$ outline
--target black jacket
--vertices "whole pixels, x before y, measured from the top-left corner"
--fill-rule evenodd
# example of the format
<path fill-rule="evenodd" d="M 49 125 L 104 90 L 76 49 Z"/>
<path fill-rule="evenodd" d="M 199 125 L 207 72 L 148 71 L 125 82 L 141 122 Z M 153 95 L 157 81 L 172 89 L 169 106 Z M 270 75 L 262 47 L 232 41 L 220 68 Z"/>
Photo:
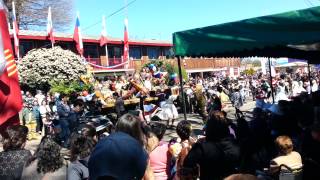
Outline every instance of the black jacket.
<path fill-rule="evenodd" d="M 234 173 L 239 164 L 240 154 L 240 150 L 239 146 L 235 144 L 231 138 L 226 138 L 217 142 L 209 142 L 197 143 L 193 146 L 188 155 L 184 161 L 183 167 L 183 171 L 186 170 L 195 169 L 198 165 L 200 168 L 200 180 L 207 180 L 222 179 Z"/>

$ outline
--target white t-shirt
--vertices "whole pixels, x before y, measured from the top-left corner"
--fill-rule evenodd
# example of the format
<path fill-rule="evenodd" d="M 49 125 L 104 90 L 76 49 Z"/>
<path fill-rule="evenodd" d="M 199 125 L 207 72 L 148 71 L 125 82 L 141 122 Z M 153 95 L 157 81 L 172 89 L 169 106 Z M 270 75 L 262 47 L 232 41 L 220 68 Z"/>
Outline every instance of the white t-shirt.
<path fill-rule="evenodd" d="M 281 165 L 285 165 L 293 169 L 301 168 L 303 166 L 301 156 L 298 152 L 293 151 L 293 152 L 289 153 L 291 154 L 280 156 L 272 160 L 274 162 L 279 166 Z"/>

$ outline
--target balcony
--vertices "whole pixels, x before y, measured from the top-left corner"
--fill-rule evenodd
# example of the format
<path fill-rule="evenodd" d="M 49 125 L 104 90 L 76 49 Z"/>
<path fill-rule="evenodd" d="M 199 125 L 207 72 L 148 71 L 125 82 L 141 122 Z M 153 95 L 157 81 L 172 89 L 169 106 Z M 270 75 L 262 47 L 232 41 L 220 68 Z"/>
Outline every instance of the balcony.
<path fill-rule="evenodd" d="M 215 71 L 213 70 L 229 67 L 240 67 L 240 59 L 238 58 L 190 58 L 182 60 L 181 59 L 181 64 L 186 70 L 190 72 L 205 71 Z M 101 58 L 86 58 L 88 59 L 86 60 L 95 65 L 107 67 L 107 65 L 110 66 L 116 66 L 116 67 L 111 68 L 95 67 L 94 70 L 96 72 L 103 72 L 126 71 L 133 71 L 141 69 L 142 66 L 151 61 L 146 58 L 139 59 L 135 60 L 131 60 L 127 66 L 123 65 L 117 66 L 122 63 L 122 59 L 120 58 L 108 58 L 108 63 L 110 64 L 107 64 L 106 58 L 102 56 Z M 177 59 L 160 59 L 173 65 L 177 65 Z"/>

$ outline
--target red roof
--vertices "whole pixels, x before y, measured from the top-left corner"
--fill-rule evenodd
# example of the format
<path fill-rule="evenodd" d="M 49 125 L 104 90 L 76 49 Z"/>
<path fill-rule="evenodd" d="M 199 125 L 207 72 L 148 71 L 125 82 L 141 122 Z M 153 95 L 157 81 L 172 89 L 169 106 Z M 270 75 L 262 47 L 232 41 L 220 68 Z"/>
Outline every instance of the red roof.
<path fill-rule="evenodd" d="M 38 31 L 20 30 L 19 33 L 19 39 L 41 40 L 48 40 L 48 37 L 44 31 Z M 168 47 L 172 47 L 173 45 L 172 43 L 168 41 L 150 40 L 130 40 L 129 38 L 129 44 L 132 45 L 156 46 Z M 71 34 L 61 33 L 58 32 L 54 33 L 55 37 L 54 37 L 56 41 L 72 42 L 73 40 L 73 35 Z M 99 40 L 100 36 L 91 36 L 83 35 L 83 42 L 91 43 L 95 43 L 99 44 L 100 42 Z M 123 40 L 119 38 L 115 38 L 111 37 L 108 36 L 108 43 L 111 44 L 123 44 Z M 12 31 L 13 30 L 9 31 L 12 32 Z"/>

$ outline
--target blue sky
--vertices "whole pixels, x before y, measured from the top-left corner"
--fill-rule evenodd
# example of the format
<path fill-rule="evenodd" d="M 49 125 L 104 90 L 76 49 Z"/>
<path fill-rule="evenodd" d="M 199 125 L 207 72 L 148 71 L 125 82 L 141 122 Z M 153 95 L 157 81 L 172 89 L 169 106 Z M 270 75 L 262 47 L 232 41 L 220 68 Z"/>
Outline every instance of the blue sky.
<path fill-rule="evenodd" d="M 239 20 L 258 16 L 267 15 L 293 10 L 302 9 L 320 5 L 320 0 L 136 0 L 133 4 L 128 7 L 129 35 L 129 39 L 150 39 L 171 40 L 173 32 L 194 28 L 206 26 Z M 107 16 L 124 6 L 125 1 L 130 2 L 133 0 L 75 0 L 75 10 L 80 12 L 80 21 L 83 34 L 94 35 L 100 35 L 101 29 L 101 17 L 103 14 Z M 109 36 L 123 38 L 123 32 L 125 11 L 122 11 L 117 14 L 107 19 L 107 31 Z"/>

